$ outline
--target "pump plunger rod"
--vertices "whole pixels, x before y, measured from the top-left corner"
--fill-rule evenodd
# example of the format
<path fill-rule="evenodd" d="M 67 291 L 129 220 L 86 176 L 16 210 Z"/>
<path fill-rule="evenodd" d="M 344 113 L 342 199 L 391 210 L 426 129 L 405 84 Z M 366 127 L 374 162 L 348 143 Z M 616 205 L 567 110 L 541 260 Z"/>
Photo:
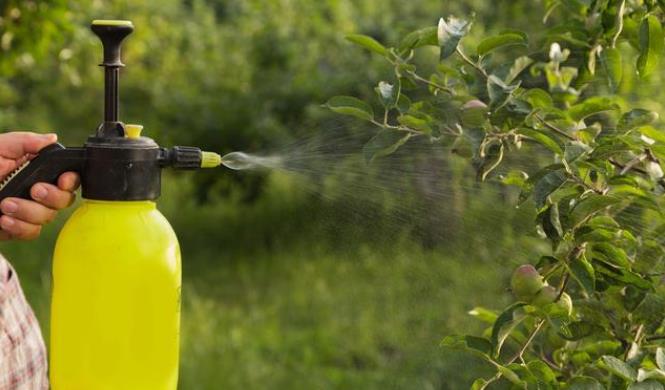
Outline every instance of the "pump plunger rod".
<path fill-rule="evenodd" d="M 104 110 L 104 121 L 97 130 L 97 136 L 102 138 L 116 136 L 124 137 L 124 124 L 119 121 L 119 115 L 118 111 L 119 101 L 119 69 L 125 65 L 121 62 L 121 46 L 122 42 L 134 29 L 133 24 L 129 21 L 122 21 L 96 20 L 91 24 L 91 29 L 100 39 L 104 48 L 104 53 L 103 62 L 99 65 L 105 67 L 105 87 Z"/>

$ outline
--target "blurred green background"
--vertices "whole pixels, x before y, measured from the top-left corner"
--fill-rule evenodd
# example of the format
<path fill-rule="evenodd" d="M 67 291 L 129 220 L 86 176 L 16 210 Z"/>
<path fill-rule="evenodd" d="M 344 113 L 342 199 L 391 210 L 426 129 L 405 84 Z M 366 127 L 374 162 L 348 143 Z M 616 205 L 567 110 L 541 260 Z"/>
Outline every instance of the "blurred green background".
<path fill-rule="evenodd" d="M 483 330 L 483 324 L 466 313 L 477 305 L 499 309 L 507 300 L 506 280 L 511 268 L 545 248 L 538 247 L 530 213 L 509 207 L 513 194 L 492 185 L 475 185 L 471 168 L 462 161 L 416 144 L 379 164 L 365 176 L 351 147 L 311 172 L 216 172 L 165 175 L 160 207 L 180 237 L 183 254 L 183 303 L 180 389 L 232 389 L 393 388 L 456 389 L 468 386 L 470 378 L 487 369 L 480 361 L 438 347 L 441 337 L 456 331 Z M 63 143 L 78 146 L 102 119 L 103 73 L 97 66 L 102 54 L 99 43 L 87 27 L 92 19 L 132 19 L 137 29 L 124 45 L 124 68 L 121 79 L 121 120 L 139 124 L 162 145 L 191 144 L 218 151 L 297 151 L 300 139 L 311 140 L 317 151 L 342 139 L 367 139 L 364 129 L 336 117 L 319 106 L 333 95 L 372 96 L 375 83 L 390 76 L 390 68 L 377 58 L 343 40 L 346 33 L 360 32 L 392 44 L 410 30 L 436 24 L 440 16 L 477 14 L 471 41 L 490 31 L 513 28 L 537 32 L 544 5 L 539 1 L 333 0 L 139 0 L 28 1 L 0 0 L 0 130 L 33 129 L 58 132 Z M 0 250 L 13 262 L 48 338 L 50 260 L 56 236 L 66 217 L 67 211 L 34 242 L 0 244 Z M 305 163 L 320 164 L 314 152 Z"/>

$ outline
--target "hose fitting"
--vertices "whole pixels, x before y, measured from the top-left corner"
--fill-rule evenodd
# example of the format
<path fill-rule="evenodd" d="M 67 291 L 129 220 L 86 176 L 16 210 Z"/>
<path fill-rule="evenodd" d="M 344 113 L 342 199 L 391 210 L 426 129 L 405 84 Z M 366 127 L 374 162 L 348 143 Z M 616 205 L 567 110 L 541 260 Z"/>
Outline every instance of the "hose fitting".
<path fill-rule="evenodd" d="M 191 170 L 203 168 L 213 168 L 221 165 L 221 157 L 218 153 L 203 151 L 197 147 L 181 146 L 176 146 L 170 149 L 162 149 L 162 152 L 160 160 L 162 166 L 169 166 L 175 169 L 186 170 Z"/>

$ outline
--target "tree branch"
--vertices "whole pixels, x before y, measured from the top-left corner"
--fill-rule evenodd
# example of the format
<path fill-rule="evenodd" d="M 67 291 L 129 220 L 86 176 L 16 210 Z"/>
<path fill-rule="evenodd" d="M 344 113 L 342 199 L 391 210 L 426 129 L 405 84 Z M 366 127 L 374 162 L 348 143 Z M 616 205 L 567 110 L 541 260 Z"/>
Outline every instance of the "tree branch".
<path fill-rule="evenodd" d="M 616 43 L 623 29 L 623 17 L 625 10 L 625 8 L 626 0 L 622 0 L 618 8 L 617 13 L 617 30 L 615 34 L 613 36 L 611 42 L 611 48 L 615 48 L 616 47 Z"/>
<path fill-rule="evenodd" d="M 468 64 L 474 68 L 486 78 L 490 78 L 487 72 L 481 67 L 476 63 L 471 60 L 461 49 L 460 50 L 459 44 L 456 49 L 456 53 Z"/>
<path fill-rule="evenodd" d="M 431 81 L 424 78 L 413 71 L 407 72 L 415 79 L 432 87 L 443 91 L 448 93 L 452 95 L 454 95 L 454 90 L 446 86 L 443 86 L 437 83 L 435 83 Z"/>
<path fill-rule="evenodd" d="M 620 169 L 623 171 L 627 168 L 627 165 L 620 163 L 612 158 L 607 159 L 611 164 Z M 648 173 L 643 169 L 639 167 L 633 165 L 632 167 L 631 165 L 629 171 L 632 171 L 643 175 L 648 176 Z M 662 178 L 658 180 L 658 182 L 661 186 L 665 187 L 665 178 Z"/>
<path fill-rule="evenodd" d="M 559 128 L 547 121 L 541 116 L 538 114 L 534 114 L 535 117 L 543 124 L 548 128 L 560 135 L 570 140 L 577 140 L 577 138 L 571 135 Z"/>
<path fill-rule="evenodd" d="M 524 353 L 531 343 L 535 338 L 537 334 L 545 323 L 545 320 L 540 320 L 532 331 L 528 338 L 524 344 L 516 354 L 509 360 L 507 364 L 510 364 L 514 362 L 518 359 L 522 359 Z"/>

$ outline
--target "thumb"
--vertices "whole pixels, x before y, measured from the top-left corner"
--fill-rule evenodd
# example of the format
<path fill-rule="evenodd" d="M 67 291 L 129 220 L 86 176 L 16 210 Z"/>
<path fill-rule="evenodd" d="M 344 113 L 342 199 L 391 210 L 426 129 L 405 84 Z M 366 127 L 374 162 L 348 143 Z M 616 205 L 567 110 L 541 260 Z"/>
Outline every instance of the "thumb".
<path fill-rule="evenodd" d="M 29 132 L 10 132 L 8 133 L 0 134 L 0 156 L 9 159 L 18 159 L 29 154 L 36 154 L 43 148 L 57 141 L 57 135 L 52 133 L 46 134 L 40 134 Z"/>

